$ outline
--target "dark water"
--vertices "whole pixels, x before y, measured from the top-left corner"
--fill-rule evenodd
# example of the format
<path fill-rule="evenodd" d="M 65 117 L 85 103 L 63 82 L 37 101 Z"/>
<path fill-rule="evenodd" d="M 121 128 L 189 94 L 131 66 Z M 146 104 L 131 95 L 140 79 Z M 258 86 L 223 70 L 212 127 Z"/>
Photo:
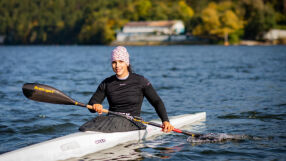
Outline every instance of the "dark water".
<path fill-rule="evenodd" d="M 186 141 L 187 137 L 179 134 L 163 135 L 143 144 L 120 146 L 100 154 L 114 160 L 129 159 L 148 160 L 168 159 L 175 160 L 285 160 L 286 154 L 286 46 L 255 46 L 251 47 L 241 46 L 224 47 L 220 46 L 157 46 L 153 47 L 127 47 L 131 56 L 131 62 L 136 73 L 141 74 L 148 78 L 156 89 L 163 100 L 170 116 L 203 111 L 207 111 L 207 121 L 189 128 L 200 133 L 220 133 L 249 135 L 261 138 L 256 140 L 248 140 L 237 142 L 231 142 L 200 144 L 191 144 Z M 112 47 L 98 46 L 50 46 L 35 47 L 31 46 L 15 47 L 7 47 L 1 46 L 0 51 L 0 152 L 2 153 L 77 131 L 79 126 L 95 115 L 82 108 L 74 106 L 66 106 L 35 102 L 27 99 L 23 96 L 21 89 L 22 85 L 27 82 L 37 82 L 56 87 L 75 99 L 86 103 L 96 89 L 98 84 L 105 78 L 113 74 L 109 60 Z M 144 102 L 142 109 L 142 115 L 145 120 L 157 119 L 157 116 L 149 102 Z M 127 150 L 126 155 L 115 155 L 116 150 L 123 154 Z M 106 101 L 103 106 L 108 107 Z M 98 157 L 94 154 L 94 158 Z"/>

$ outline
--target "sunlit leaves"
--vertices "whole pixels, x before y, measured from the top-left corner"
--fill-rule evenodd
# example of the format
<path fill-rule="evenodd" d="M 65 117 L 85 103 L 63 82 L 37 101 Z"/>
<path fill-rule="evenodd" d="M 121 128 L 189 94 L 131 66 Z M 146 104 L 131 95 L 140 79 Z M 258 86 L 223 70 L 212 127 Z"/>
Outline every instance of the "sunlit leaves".
<path fill-rule="evenodd" d="M 220 38 L 224 38 L 230 34 L 234 33 L 239 30 L 243 28 L 243 22 L 232 9 L 232 4 L 228 2 L 227 3 L 223 2 L 218 4 L 214 3 L 210 3 L 205 9 L 203 9 L 201 17 L 202 21 L 202 23 L 197 26 L 196 27 L 193 31 L 194 36 L 195 35 L 201 35 L 203 36 L 207 35 L 214 36 Z"/>

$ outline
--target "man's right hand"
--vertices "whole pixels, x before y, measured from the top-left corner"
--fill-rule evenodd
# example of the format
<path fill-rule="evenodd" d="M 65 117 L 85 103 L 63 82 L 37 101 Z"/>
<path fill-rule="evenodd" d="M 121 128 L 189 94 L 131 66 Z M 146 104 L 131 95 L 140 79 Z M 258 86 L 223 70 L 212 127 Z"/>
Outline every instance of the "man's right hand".
<path fill-rule="evenodd" d="M 92 109 L 96 111 L 98 114 L 102 114 L 102 112 L 103 106 L 100 104 L 93 104 Z"/>

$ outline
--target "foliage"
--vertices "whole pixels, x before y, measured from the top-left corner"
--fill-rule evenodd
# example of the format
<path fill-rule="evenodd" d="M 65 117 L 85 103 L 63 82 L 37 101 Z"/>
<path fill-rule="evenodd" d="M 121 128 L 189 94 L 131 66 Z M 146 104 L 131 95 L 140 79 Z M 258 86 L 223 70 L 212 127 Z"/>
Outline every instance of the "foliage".
<path fill-rule="evenodd" d="M 163 20 L 181 19 L 188 23 L 194 13 L 190 6 L 188 6 L 184 0 L 177 1 L 167 0 L 163 1 L 155 0 L 95 0 L 51 0 L 47 1 L 43 0 L 0 0 L 0 35 L 6 35 L 5 44 L 74 44 L 78 43 L 83 44 L 107 44 L 114 40 L 116 31 L 120 30 L 124 24 L 130 21 Z"/>
<path fill-rule="evenodd" d="M 108 44 L 114 40 L 117 32 L 129 21 L 169 20 L 183 20 L 185 24 L 187 32 L 194 33 L 195 35 L 220 40 L 227 36 L 231 42 L 239 41 L 242 37 L 249 39 L 261 39 L 262 35 L 271 28 L 285 28 L 286 24 L 286 7 L 282 0 L 201 0 L 101 0 L 6 0 L 0 0 L 0 35 L 5 36 L 5 44 Z"/>
<path fill-rule="evenodd" d="M 243 7 L 244 5 L 245 11 L 246 13 L 244 18 L 247 22 L 246 26 L 245 27 L 245 32 L 247 33 L 244 37 L 248 39 L 253 39 L 257 40 L 262 39 L 264 33 L 272 28 L 276 27 L 275 12 L 272 6 L 268 3 L 269 4 L 263 4 L 265 3 L 261 0 L 254 0 L 256 1 L 250 0 L 244 0 L 242 3 Z"/>
<path fill-rule="evenodd" d="M 202 23 L 198 25 L 194 28 L 193 33 L 195 35 L 207 35 L 211 36 L 215 38 L 228 38 L 228 35 L 232 35 L 237 41 L 238 35 L 238 31 L 242 29 L 243 27 L 243 20 L 239 18 L 239 17 L 235 12 L 232 7 L 232 3 L 228 2 L 223 2 L 218 4 L 213 2 L 212 1 L 202 12 L 202 17 L 201 15 Z"/>

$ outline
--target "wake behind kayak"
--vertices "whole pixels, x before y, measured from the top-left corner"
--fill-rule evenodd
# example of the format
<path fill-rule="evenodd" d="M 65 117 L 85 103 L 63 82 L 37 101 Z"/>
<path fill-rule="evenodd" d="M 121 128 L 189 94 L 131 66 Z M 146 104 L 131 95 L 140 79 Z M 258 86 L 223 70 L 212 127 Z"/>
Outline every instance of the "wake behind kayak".
<path fill-rule="evenodd" d="M 193 136 L 188 137 L 187 141 L 191 143 L 199 144 L 206 143 L 213 143 L 224 142 L 231 141 L 238 142 L 248 140 L 257 140 L 262 139 L 258 137 L 254 137 L 249 135 L 229 134 L 221 133 L 210 133 L 208 134 L 203 134 L 197 137 L 191 137 Z"/>

